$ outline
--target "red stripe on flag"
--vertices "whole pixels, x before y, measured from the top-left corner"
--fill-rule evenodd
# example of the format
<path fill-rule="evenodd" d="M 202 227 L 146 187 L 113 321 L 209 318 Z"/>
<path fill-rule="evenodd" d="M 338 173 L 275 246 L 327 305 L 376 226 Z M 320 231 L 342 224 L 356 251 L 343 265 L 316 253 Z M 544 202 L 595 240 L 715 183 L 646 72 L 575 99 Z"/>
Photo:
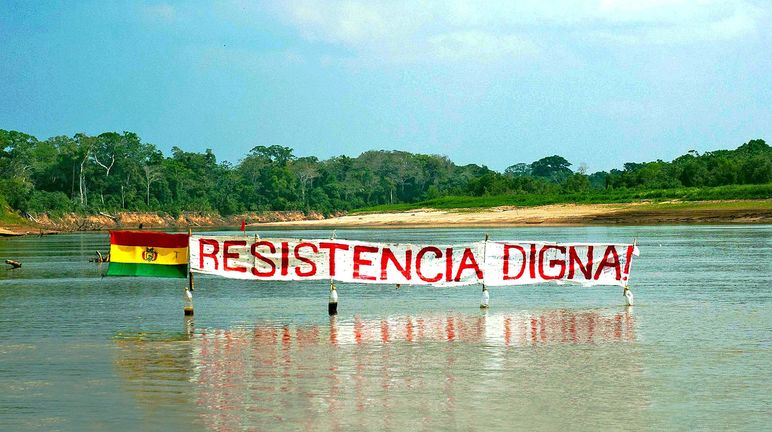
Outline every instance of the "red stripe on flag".
<path fill-rule="evenodd" d="M 189 235 L 184 233 L 180 234 L 172 234 L 160 232 L 130 231 L 110 231 L 111 240 L 111 244 L 127 246 L 152 246 L 170 248 L 183 248 L 188 246 Z"/>

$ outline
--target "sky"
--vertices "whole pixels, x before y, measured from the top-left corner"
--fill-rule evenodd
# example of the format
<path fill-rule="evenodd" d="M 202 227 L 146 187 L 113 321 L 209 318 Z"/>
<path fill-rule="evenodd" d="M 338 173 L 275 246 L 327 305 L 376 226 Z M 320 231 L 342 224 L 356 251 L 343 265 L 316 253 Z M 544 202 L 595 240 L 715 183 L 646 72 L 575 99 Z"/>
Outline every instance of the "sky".
<path fill-rule="evenodd" d="M 0 129 L 19 130 L 44 139 L 55 135 L 131 131 L 168 154 L 173 146 L 198 153 L 210 147 L 219 159 L 236 163 L 258 144 L 293 147 L 296 156 L 356 156 L 367 150 L 396 150 L 445 155 L 458 164 L 476 163 L 501 171 L 513 164 L 557 154 L 592 171 L 621 168 L 624 163 L 672 159 L 691 150 L 733 149 L 753 138 L 772 140 L 772 2 L 747 0 L 540 0 L 510 1 L 402 0 L 190 1 L 0 1 Z"/>

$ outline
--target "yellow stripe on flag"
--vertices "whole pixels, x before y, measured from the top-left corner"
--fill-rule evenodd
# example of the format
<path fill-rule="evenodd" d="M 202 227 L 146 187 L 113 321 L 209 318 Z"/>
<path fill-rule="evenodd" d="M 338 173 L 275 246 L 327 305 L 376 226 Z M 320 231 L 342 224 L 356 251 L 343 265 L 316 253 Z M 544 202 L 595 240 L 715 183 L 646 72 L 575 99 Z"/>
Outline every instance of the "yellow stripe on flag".
<path fill-rule="evenodd" d="M 116 245 L 112 244 L 110 250 L 110 262 L 127 263 L 154 264 L 164 265 L 188 264 L 188 248 L 172 248 Z"/>

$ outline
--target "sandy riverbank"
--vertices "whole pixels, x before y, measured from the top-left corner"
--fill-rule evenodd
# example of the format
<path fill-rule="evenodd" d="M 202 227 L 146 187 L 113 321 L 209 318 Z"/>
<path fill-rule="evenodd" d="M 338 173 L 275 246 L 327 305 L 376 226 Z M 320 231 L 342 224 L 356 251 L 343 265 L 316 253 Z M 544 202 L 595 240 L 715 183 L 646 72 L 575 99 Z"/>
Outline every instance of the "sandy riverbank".
<path fill-rule="evenodd" d="M 548 226 L 610 225 L 703 224 L 772 224 L 772 200 L 733 201 L 683 202 L 605 204 L 565 204 L 534 207 L 503 207 L 483 209 L 466 209 L 444 210 L 422 209 L 402 212 L 354 214 L 324 219 L 318 214 L 304 215 L 299 212 L 271 212 L 240 215 L 223 218 L 218 215 L 190 213 L 176 217 L 151 213 L 122 213 L 115 216 L 103 215 L 82 216 L 70 215 L 54 220 L 45 217 L 37 219 L 40 223 L 26 225 L 0 226 L 0 236 L 8 236 L 66 231 L 82 231 L 120 229 L 137 229 L 141 223 L 144 228 L 159 229 L 180 229 L 190 227 L 232 227 L 236 230 L 244 218 L 251 228 L 287 228 L 304 229 L 327 228 L 380 228 Z"/>
<path fill-rule="evenodd" d="M 0 236 L 15 236 L 24 235 L 28 233 L 27 231 L 12 227 L 12 229 L 0 228 Z"/>
<path fill-rule="evenodd" d="M 442 210 L 422 209 L 404 212 L 356 214 L 320 220 L 292 221 L 252 224 L 253 227 L 298 228 L 374 227 L 381 228 L 434 227 L 475 227 L 604 225 L 703 224 L 755 223 L 759 224 L 772 223 L 772 200 L 745 201 L 688 202 L 605 204 L 566 204 L 535 207 L 502 207 L 486 209 L 472 209 Z"/>

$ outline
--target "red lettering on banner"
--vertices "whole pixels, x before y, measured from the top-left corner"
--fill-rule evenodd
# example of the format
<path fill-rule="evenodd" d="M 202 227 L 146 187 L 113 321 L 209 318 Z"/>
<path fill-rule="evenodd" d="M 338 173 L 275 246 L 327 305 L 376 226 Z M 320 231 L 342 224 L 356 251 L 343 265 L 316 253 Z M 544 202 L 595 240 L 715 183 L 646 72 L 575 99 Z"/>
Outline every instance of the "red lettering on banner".
<path fill-rule="evenodd" d="M 616 250 L 615 246 L 611 245 L 606 248 L 604 254 L 603 259 L 599 265 L 594 276 L 595 281 L 599 278 L 604 268 L 608 267 L 612 267 L 615 271 L 615 279 L 620 280 L 621 276 L 621 272 L 619 258 L 618 254 Z M 613 255 L 613 260 L 609 259 L 610 255 Z"/>
<path fill-rule="evenodd" d="M 441 272 L 432 278 L 428 278 L 422 274 L 421 268 L 422 264 L 422 259 L 425 254 L 429 252 L 434 253 L 437 259 L 442 258 L 442 251 L 436 247 L 431 246 L 422 248 L 417 254 L 416 257 L 416 272 L 420 279 L 425 282 L 433 283 L 438 281 L 443 277 Z"/>
<path fill-rule="evenodd" d="M 630 266 L 634 250 L 634 246 L 631 245 L 627 247 L 626 258 L 624 270 L 624 275 L 623 280 L 627 281 L 629 276 Z"/>
<path fill-rule="evenodd" d="M 550 260 L 548 264 L 549 268 L 559 267 L 560 271 L 558 275 L 547 275 L 544 271 L 544 255 L 548 250 L 553 249 L 565 254 L 566 250 L 565 246 L 549 245 L 544 245 L 539 252 L 539 264 L 538 262 L 539 274 L 543 280 L 555 280 L 562 279 L 565 274 L 565 259 L 561 260 L 555 260 L 557 259 Z"/>
<path fill-rule="evenodd" d="M 455 285 L 477 281 L 484 283 L 499 284 L 537 283 L 542 281 L 563 280 L 591 284 L 626 284 L 629 278 L 633 256 L 636 251 L 634 245 L 596 244 L 567 244 L 536 242 L 497 242 L 495 253 L 487 258 L 494 273 L 487 275 L 484 261 L 479 261 L 478 248 L 482 252 L 482 243 L 451 246 L 385 244 L 339 240 L 324 241 L 318 240 L 282 239 L 251 240 L 237 237 L 195 237 L 190 241 L 198 241 L 198 246 L 192 244 L 195 263 L 191 262 L 192 270 L 238 278 L 245 277 L 264 279 L 296 280 L 323 277 L 350 282 L 413 283 Z M 486 281 L 486 277 L 498 279 Z M 339 264 L 345 267 L 338 269 Z"/>
<path fill-rule="evenodd" d="M 452 279 L 453 252 L 453 248 L 447 248 L 445 256 L 445 275 L 446 281 L 450 282 Z"/>
<path fill-rule="evenodd" d="M 271 254 L 276 254 L 276 249 L 273 243 L 266 241 L 260 241 L 252 244 L 250 249 L 252 255 L 256 258 L 269 265 L 270 269 L 266 271 L 262 272 L 258 270 L 256 265 L 252 268 L 251 272 L 254 276 L 261 277 L 270 277 L 274 275 L 276 270 L 276 266 L 274 261 L 264 256 L 257 251 L 257 247 L 262 246 L 267 246 L 269 249 Z"/>
<path fill-rule="evenodd" d="M 308 242 L 304 242 L 297 245 L 294 250 L 294 254 L 295 258 L 304 263 L 309 265 L 309 271 L 301 271 L 300 266 L 296 266 L 294 270 L 297 276 L 302 277 L 306 277 L 315 275 L 317 271 L 317 267 L 315 262 L 311 259 L 301 256 L 299 252 L 301 248 L 309 247 L 315 254 L 318 253 L 318 249 L 316 245 Z"/>
<path fill-rule="evenodd" d="M 405 258 L 404 265 L 400 264 L 396 257 L 389 247 L 383 247 L 380 264 L 381 273 L 380 280 L 388 280 L 388 275 L 387 268 L 390 261 L 394 266 L 403 276 L 406 280 L 411 281 L 411 275 L 412 250 L 405 250 Z"/>
<path fill-rule="evenodd" d="M 336 276 L 336 250 L 349 250 L 349 246 L 345 244 L 336 243 L 332 242 L 320 242 L 319 247 L 323 249 L 328 249 L 329 253 L 329 276 Z"/>
<path fill-rule="evenodd" d="M 503 268 L 503 280 L 514 280 L 518 279 L 522 276 L 525 271 L 526 263 L 526 253 L 523 247 L 518 245 L 513 245 L 508 244 L 504 245 Z M 518 274 L 514 276 L 510 276 L 509 271 L 510 249 L 515 249 L 519 250 L 522 255 L 522 261 L 521 268 Z"/>
<path fill-rule="evenodd" d="M 585 279 L 590 280 L 592 279 L 593 255 L 593 246 L 589 245 L 587 248 L 587 257 L 586 266 L 580 261 L 574 246 L 570 246 L 568 251 L 569 253 L 569 264 L 568 279 L 574 279 L 575 271 L 575 265 L 578 265 L 579 270 L 583 275 Z"/>
<path fill-rule="evenodd" d="M 240 254 L 237 252 L 230 252 L 229 249 L 232 246 L 246 246 L 246 240 L 242 240 L 238 241 L 223 241 L 223 271 L 229 271 L 246 272 L 248 268 L 239 266 L 232 267 L 228 265 L 228 259 L 234 259 L 238 260 Z"/>
<path fill-rule="evenodd" d="M 479 267 L 478 263 L 477 263 L 473 253 L 470 248 L 465 248 L 463 254 L 460 264 L 455 276 L 454 281 L 460 281 L 461 275 L 463 271 L 469 269 L 473 269 L 478 279 L 483 279 L 483 273 Z"/>
<path fill-rule="evenodd" d="M 288 242 L 281 242 L 281 263 L 280 272 L 282 276 L 288 275 L 289 269 L 289 246 Z"/>
<path fill-rule="evenodd" d="M 219 241 L 212 239 L 199 239 L 199 268 L 204 269 L 204 257 L 211 258 L 214 262 L 214 270 L 218 270 L 218 260 L 217 255 L 219 252 Z M 212 251 L 207 254 L 204 250 L 204 246 L 212 246 Z"/>
<path fill-rule="evenodd" d="M 368 266 L 372 265 L 372 260 L 362 258 L 362 253 L 374 253 L 378 252 L 379 248 L 378 247 L 370 246 L 357 245 L 354 247 L 353 258 L 353 278 L 363 280 L 376 280 L 375 276 L 366 275 L 362 275 L 360 271 L 360 266 Z"/>

